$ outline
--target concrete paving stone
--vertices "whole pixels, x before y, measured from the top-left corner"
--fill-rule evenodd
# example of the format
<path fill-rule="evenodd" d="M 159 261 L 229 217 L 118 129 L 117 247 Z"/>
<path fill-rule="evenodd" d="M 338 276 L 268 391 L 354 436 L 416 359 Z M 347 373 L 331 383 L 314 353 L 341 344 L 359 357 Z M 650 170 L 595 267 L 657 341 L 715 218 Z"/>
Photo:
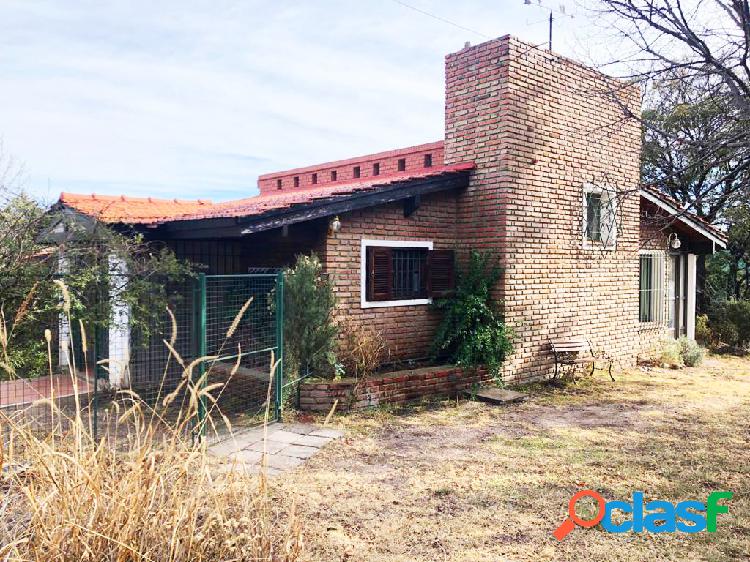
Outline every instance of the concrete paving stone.
<path fill-rule="evenodd" d="M 340 438 L 344 435 L 343 431 L 333 429 L 325 428 L 319 428 L 309 433 L 309 435 L 319 437 L 323 437 L 327 438 L 336 439 Z"/>
<path fill-rule="evenodd" d="M 265 443 L 265 450 L 271 455 L 275 454 L 289 445 L 289 443 L 274 441 L 269 441 Z M 264 451 L 264 444 L 261 440 L 249 446 L 244 450 L 253 451 Z"/>
<path fill-rule="evenodd" d="M 290 444 L 294 443 L 300 436 L 300 434 L 294 432 L 283 430 L 276 430 L 268 433 L 268 440 Z"/>
<path fill-rule="evenodd" d="M 263 457 L 263 453 L 260 451 L 243 450 L 230 454 L 227 458 L 231 461 L 236 461 L 240 463 L 255 464 L 259 463 Z"/>
<path fill-rule="evenodd" d="M 326 437 L 321 437 L 310 435 L 302 435 L 297 437 L 297 439 L 292 442 L 292 444 L 320 448 L 328 443 L 333 439 Z"/>
<path fill-rule="evenodd" d="M 235 439 L 239 441 L 240 439 L 244 442 L 256 442 L 262 440 L 264 436 L 264 431 L 262 427 L 241 431 L 239 431 L 234 434 Z M 276 429 L 269 427 L 269 433 Z"/>
<path fill-rule="evenodd" d="M 316 447 L 305 446 L 299 445 L 291 445 L 281 450 L 278 454 L 287 456 L 291 456 L 303 459 L 309 458 L 320 450 Z"/>
<path fill-rule="evenodd" d="M 278 454 L 268 455 L 267 464 L 269 469 L 288 470 L 295 468 L 304 462 L 304 460 L 297 457 Z"/>
<path fill-rule="evenodd" d="M 235 440 L 229 439 L 212 445 L 207 448 L 208 453 L 214 456 L 223 457 L 241 450 L 245 446 L 248 444 L 236 442 Z"/>
<path fill-rule="evenodd" d="M 317 429 L 317 426 L 310 424 L 301 424 L 298 423 L 294 424 L 284 424 L 282 428 L 283 430 L 303 435 L 309 434 Z"/>

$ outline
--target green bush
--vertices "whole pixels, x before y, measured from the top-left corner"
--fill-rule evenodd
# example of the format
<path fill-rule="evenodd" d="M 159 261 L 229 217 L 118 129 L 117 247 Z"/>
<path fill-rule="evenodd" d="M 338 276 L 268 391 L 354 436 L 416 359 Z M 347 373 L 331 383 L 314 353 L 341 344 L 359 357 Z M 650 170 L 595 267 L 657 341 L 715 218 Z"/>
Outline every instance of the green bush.
<path fill-rule="evenodd" d="M 688 367 L 692 367 L 700 365 L 702 363 L 704 356 L 704 351 L 695 341 L 683 336 L 677 340 L 680 350 L 680 356 L 683 364 Z"/>
<path fill-rule="evenodd" d="M 457 365 L 472 368 L 486 366 L 494 377 L 499 377 L 501 365 L 512 349 L 511 339 L 512 334 L 505 324 L 496 302 L 492 299 L 491 292 L 500 275 L 500 269 L 495 258 L 490 253 L 482 253 L 472 250 L 465 268 L 458 271 L 455 291 L 450 297 L 436 300 L 433 306 L 444 314 L 432 347 L 433 354 L 438 357 L 444 356 Z"/>
<path fill-rule="evenodd" d="M 750 300 L 730 300 L 713 304 L 709 313 L 709 323 L 714 341 L 738 348 L 747 348 L 750 343 Z"/>
<path fill-rule="evenodd" d="M 313 374 L 319 377 L 330 378 L 334 376 L 336 360 L 335 353 L 338 332 L 333 320 L 335 298 L 331 281 L 323 274 L 321 262 L 317 256 L 299 255 L 295 265 L 285 271 L 284 314 L 285 363 L 296 370 L 295 375 Z"/>

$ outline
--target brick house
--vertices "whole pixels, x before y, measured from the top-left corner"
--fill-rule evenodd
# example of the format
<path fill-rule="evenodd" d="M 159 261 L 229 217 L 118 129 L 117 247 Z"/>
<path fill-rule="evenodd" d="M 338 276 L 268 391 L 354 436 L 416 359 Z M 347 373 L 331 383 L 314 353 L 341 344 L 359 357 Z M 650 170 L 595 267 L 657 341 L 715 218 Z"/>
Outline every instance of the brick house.
<path fill-rule="evenodd" d="M 656 191 L 639 188 L 640 125 L 633 115 L 639 113 L 639 90 L 565 58 L 506 36 L 446 56 L 445 138 L 437 142 L 260 176 L 258 196 L 221 203 L 62 194 L 58 205 L 72 213 L 141 231 L 150 239 L 166 241 L 178 255 L 206 265 L 209 273 L 245 273 L 251 268 L 288 266 L 297 254 L 316 252 L 334 281 L 340 317 L 379 328 L 397 359 L 425 357 L 439 319 L 429 303 L 452 287 L 454 255 L 461 260 L 470 248 L 496 252 L 504 271 L 495 296 L 501 301 L 506 319 L 518 334 L 514 352 L 504 367 L 506 379 L 536 378 L 549 374 L 553 361 L 547 344 L 552 337 L 583 336 L 629 365 L 642 347 L 664 334 L 694 335 L 697 257 L 726 246 L 723 235 Z"/>

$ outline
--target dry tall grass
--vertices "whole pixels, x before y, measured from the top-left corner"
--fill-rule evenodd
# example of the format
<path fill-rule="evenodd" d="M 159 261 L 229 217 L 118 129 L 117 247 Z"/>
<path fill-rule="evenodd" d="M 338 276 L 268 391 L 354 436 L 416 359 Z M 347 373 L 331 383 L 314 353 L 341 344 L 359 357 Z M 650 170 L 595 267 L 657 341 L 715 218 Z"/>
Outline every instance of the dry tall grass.
<path fill-rule="evenodd" d="M 44 436 L 28 425 L 0 414 L 7 440 L 0 439 L 1 498 L 0 503 L 0 560 L 165 561 L 252 560 L 295 561 L 301 556 L 301 531 L 293 512 L 284 512 L 269 497 L 264 473 L 256 476 L 218 466 L 207 454 L 205 444 L 193 438 L 188 428 L 195 423 L 200 400 L 212 400 L 211 392 L 218 390 L 191 377 L 197 362 L 187 363 L 175 356 L 184 368 L 182 389 L 188 395 L 176 418 L 167 419 L 153 406 L 149 406 L 136 395 L 128 392 L 129 406 L 97 441 L 76 393 L 76 408 L 72 416 L 57 408 L 54 399 L 46 401 L 53 419 L 66 420 Z M 173 397 L 169 394 L 160 403 L 162 407 Z"/>

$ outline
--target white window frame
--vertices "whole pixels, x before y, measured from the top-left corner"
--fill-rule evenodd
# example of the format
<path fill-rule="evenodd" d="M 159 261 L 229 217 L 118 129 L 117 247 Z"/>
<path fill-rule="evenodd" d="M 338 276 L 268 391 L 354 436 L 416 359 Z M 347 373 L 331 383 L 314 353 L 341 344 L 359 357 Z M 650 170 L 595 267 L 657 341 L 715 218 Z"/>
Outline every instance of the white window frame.
<path fill-rule="evenodd" d="M 424 248 L 428 250 L 433 250 L 433 241 L 397 240 L 383 240 L 361 239 L 361 264 L 360 268 L 361 278 L 360 290 L 361 298 L 361 308 L 374 308 L 425 305 L 431 304 L 433 299 L 429 298 L 397 300 L 383 301 L 368 301 L 366 288 L 367 286 L 367 263 L 366 255 L 368 247 L 419 248 Z"/>
<path fill-rule="evenodd" d="M 614 197 L 613 191 L 593 184 L 584 184 L 582 198 L 581 231 L 583 248 L 589 250 L 597 249 L 600 250 L 612 251 L 616 250 L 617 235 L 618 231 L 617 214 L 617 209 L 612 208 L 612 201 Z M 601 194 L 601 202 L 600 219 L 601 221 L 600 230 L 602 234 L 602 242 L 590 240 L 587 235 L 587 196 L 590 194 Z M 607 226 L 605 222 L 608 216 L 611 220 L 611 224 Z"/>

